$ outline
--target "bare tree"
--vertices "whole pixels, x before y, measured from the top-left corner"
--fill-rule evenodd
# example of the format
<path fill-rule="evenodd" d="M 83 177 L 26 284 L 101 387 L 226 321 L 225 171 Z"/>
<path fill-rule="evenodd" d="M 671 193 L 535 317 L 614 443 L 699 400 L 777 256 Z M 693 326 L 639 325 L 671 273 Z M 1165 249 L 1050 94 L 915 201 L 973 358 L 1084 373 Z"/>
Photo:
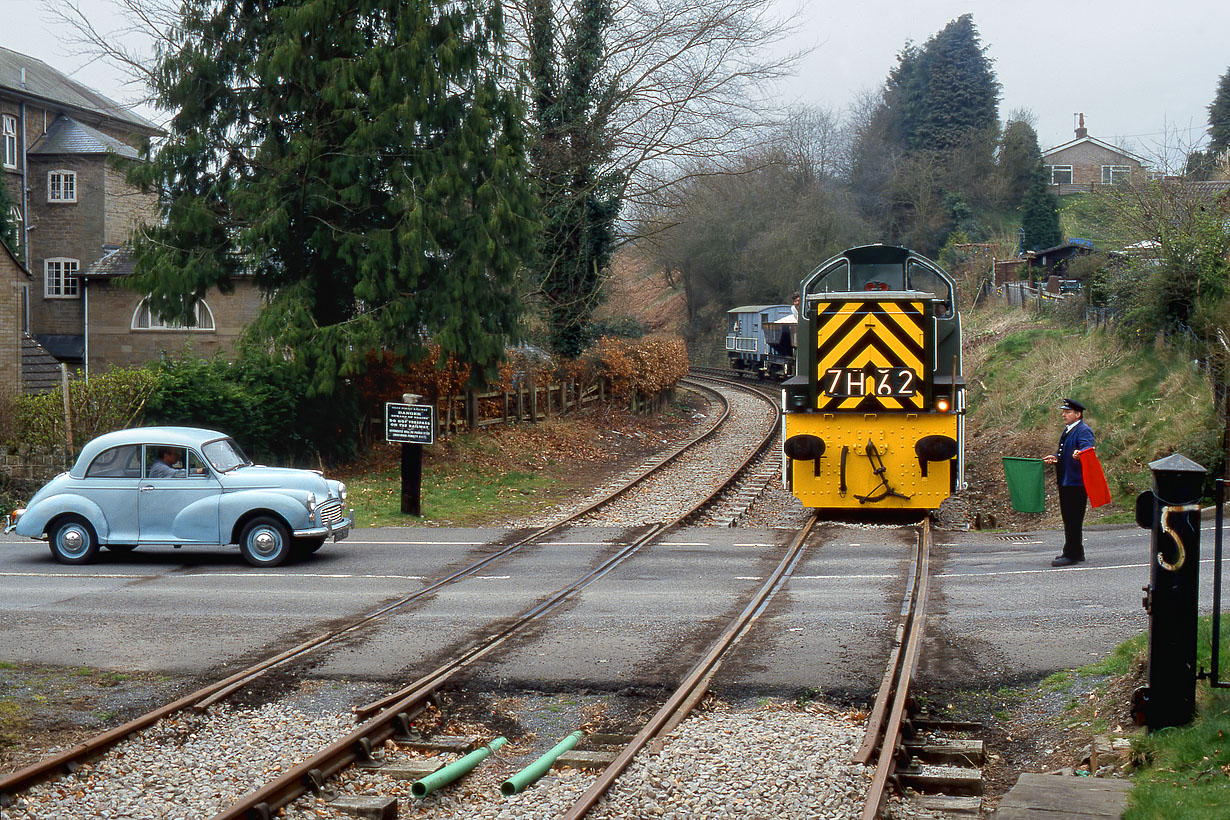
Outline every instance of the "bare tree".
<path fill-rule="evenodd" d="M 87 54 L 122 71 L 127 79 L 127 84 L 135 90 L 138 103 L 154 103 L 154 73 L 159 52 L 174 45 L 179 27 L 181 6 L 173 0 L 111 0 L 118 25 L 103 28 L 97 20 L 90 18 L 75 0 L 43 0 L 43 7 L 50 16 L 59 22 L 59 36 L 64 45 L 75 52 Z"/>
<path fill-rule="evenodd" d="M 613 7 L 599 71 L 612 89 L 600 114 L 608 123 L 612 147 L 610 167 L 624 177 L 621 201 L 633 205 L 657 203 L 665 190 L 679 183 L 700 166 L 719 170 L 728 166 L 724 158 L 762 140 L 776 119 L 765 99 L 773 81 L 791 72 L 800 54 L 780 51 L 784 41 L 794 30 L 794 16 L 777 17 L 767 0 L 619 0 Z M 532 12 L 536 4 L 528 0 L 505 0 L 508 34 L 521 54 L 528 54 Z M 573 5 L 553 1 L 554 33 L 562 39 L 571 28 Z"/>

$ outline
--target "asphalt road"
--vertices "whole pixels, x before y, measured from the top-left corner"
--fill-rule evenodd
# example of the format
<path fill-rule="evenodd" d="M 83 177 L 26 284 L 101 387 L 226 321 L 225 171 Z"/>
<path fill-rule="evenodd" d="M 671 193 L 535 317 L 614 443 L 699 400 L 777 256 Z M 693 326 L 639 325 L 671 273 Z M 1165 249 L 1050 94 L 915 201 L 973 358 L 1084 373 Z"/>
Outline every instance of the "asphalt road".
<path fill-rule="evenodd" d="M 55 564 L 43 542 L 0 537 L 0 661 L 195 675 L 253 660 L 423 586 L 500 548 L 513 537 L 503 530 L 427 529 L 368 529 L 325 547 L 312 559 L 273 570 L 252 569 L 233 551 L 142 549 L 124 556 L 104 552 L 99 562 L 82 568 Z M 937 573 L 923 678 L 992 685 L 1037 677 L 1090 662 L 1147 625 L 1139 588 L 1148 581 L 1148 532 L 1126 527 L 1087 531 L 1087 564 L 1052 570 L 1048 562 L 1059 551 L 1060 533 L 937 533 Z M 790 530 L 698 528 L 678 532 L 646 549 L 567 603 L 563 610 L 470 671 L 483 685 L 538 689 L 654 687 L 674 682 L 778 561 Z M 888 528 L 830 527 L 817 536 L 787 590 L 767 610 L 718 683 L 719 692 L 791 696 L 806 688 L 866 697 L 878 683 L 881 659 L 897 615 L 910 539 Z M 521 550 L 381 623 L 381 627 L 317 658 L 308 674 L 353 680 L 410 679 L 435 658 L 485 636 L 491 623 L 515 616 L 593 566 L 628 540 L 629 532 L 585 527 L 561 534 L 551 543 Z M 1202 561 L 1203 609 L 1211 605 L 1211 560 Z M 1205 551 L 1211 553 L 1211 531 L 1204 532 Z"/>

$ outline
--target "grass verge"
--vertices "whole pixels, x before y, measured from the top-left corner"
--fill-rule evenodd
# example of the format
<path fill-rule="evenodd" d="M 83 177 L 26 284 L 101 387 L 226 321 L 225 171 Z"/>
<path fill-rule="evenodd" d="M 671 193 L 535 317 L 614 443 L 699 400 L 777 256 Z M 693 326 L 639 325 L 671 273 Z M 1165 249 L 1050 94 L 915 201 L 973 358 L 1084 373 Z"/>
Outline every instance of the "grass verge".
<path fill-rule="evenodd" d="M 1186 726 L 1167 728 L 1140 738 L 1134 745 L 1136 756 L 1144 765 L 1133 775 L 1135 784 L 1124 820 L 1230 820 L 1230 690 L 1210 688 L 1204 681 L 1197 684 L 1197 713 L 1194 720 Z M 1210 665 L 1211 617 L 1200 618 L 1197 642 L 1197 665 L 1207 670 Z M 1226 659 L 1230 644 L 1230 615 L 1225 615 L 1221 624 L 1221 654 Z M 1125 652 L 1144 650 L 1145 638 L 1141 635 L 1119 648 Z M 1228 674 L 1224 665 L 1221 674 Z"/>

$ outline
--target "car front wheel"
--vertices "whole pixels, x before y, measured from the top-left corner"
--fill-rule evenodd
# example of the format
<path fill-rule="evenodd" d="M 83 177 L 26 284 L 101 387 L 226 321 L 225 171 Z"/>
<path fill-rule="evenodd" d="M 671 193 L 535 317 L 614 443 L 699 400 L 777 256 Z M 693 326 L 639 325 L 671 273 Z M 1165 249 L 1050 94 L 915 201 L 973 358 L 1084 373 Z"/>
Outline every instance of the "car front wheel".
<path fill-rule="evenodd" d="M 282 522 L 274 518 L 262 516 L 255 518 L 246 524 L 242 531 L 240 539 L 240 548 L 243 556 L 251 565 L 259 567 L 272 567 L 281 566 L 291 555 L 291 540 L 289 532 Z"/>
<path fill-rule="evenodd" d="M 52 554 L 56 561 L 66 564 L 86 564 L 94 559 L 99 549 L 98 541 L 94 530 L 88 521 L 78 516 L 71 515 L 57 519 L 49 529 L 49 546 Z"/>

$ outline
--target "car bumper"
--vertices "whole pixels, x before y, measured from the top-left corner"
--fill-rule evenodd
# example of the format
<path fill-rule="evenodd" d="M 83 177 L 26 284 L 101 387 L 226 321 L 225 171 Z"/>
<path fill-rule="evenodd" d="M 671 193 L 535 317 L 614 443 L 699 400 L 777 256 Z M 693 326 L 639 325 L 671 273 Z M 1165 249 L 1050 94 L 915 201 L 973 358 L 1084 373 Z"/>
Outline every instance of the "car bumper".
<path fill-rule="evenodd" d="M 341 521 L 316 527 L 294 531 L 293 536 L 297 538 L 331 538 L 336 541 L 346 538 L 353 527 L 354 522 L 353 509 L 348 516 L 344 517 Z"/>

